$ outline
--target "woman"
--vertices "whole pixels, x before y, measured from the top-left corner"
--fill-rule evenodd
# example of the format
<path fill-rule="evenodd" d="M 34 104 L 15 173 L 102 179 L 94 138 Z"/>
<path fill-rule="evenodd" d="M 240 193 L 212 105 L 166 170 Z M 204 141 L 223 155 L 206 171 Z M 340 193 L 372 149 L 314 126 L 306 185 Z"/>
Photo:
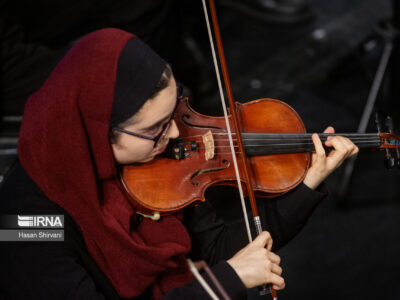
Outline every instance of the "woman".
<path fill-rule="evenodd" d="M 164 61 L 148 47 L 128 33 L 115 29 L 105 29 L 90 34 L 83 38 L 67 53 L 40 90 L 31 96 L 25 108 L 19 143 L 20 163 L 6 180 L 1 192 L 2 214 L 61 214 L 65 216 L 65 242 L 22 242 L 1 244 L 2 275 L 8 274 L 1 282 L 6 298 L 68 299 L 171 298 L 205 298 L 206 294 L 197 282 L 193 280 L 186 263 L 185 256 L 205 259 L 211 264 L 216 275 L 233 299 L 245 298 L 246 289 L 265 283 L 272 283 L 277 290 L 284 287 L 279 257 L 271 251 L 272 241 L 268 233 L 264 233 L 245 248 L 246 238 L 234 229 L 224 227 L 209 204 L 186 209 L 183 220 L 180 214 L 163 217 L 160 221 L 140 220 L 124 194 L 118 178 L 117 165 L 148 162 L 165 149 L 169 139 L 178 136 L 179 132 L 172 118 L 177 99 L 176 82 Z M 336 149 L 326 158 L 320 140 L 314 136 L 317 152 L 304 184 L 294 191 L 267 205 L 265 220 L 269 225 L 269 230 L 284 244 L 303 226 L 316 205 L 326 194 L 314 190 L 330 172 L 357 149 L 349 140 L 339 137 L 332 139 L 326 144 Z"/>

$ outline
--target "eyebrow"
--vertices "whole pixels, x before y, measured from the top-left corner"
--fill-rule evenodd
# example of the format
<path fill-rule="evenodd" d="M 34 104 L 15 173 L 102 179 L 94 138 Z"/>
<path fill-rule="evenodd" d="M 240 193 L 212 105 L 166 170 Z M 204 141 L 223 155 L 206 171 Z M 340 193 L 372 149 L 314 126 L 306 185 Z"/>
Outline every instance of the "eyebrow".
<path fill-rule="evenodd" d="M 160 120 L 155 123 L 144 128 L 141 130 L 147 131 L 155 127 L 155 126 L 159 126 L 164 123 L 171 118 L 171 115 L 169 115 L 164 118 Z"/>
<path fill-rule="evenodd" d="M 171 119 L 172 118 L 172 114 L 175 112 L 173 111 L 172 110 L 171 114 L 170 114 L 162 119 L 144 128 L 142 128 L 142 130 L 147 131 L 157 126 L 157 127 L 166 122 L 166 121 Z M 177 99 L 174 108 L 177 104 L 178 100 Z"/>
<path fill-rule="evenodd" d="M 173 111 L 172 110 L 171 114 L 170 114 L 162 119 L 156 122 L 155 123 L 144 128 L 142 128 L 142 130 L 147 131 L 157 126 L 157 127 L 164 123 L 168 120 L 170 120 L 173 116 L 171 115 L 175 112 Z M 177 98 L 176 101 L 174 108 L 175 108 L 178 103 L 179 100 Z M 178 86 L 177 87 L 178 89 Z"/>

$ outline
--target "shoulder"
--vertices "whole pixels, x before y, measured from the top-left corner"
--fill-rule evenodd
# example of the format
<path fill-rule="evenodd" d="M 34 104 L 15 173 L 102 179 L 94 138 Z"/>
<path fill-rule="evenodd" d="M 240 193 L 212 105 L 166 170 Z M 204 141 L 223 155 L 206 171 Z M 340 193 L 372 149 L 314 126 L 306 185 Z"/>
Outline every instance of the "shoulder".
<path fill-rule="evenodd" d="M 119 299 L 111 284 L 88 253 L 84 239 L 79 227 L 70 215 L 61 207 L 49 200 L 46 196 L 27 174 L 21 165 L 17 164 L 7 178 L 0 190 L 0 216 L 9 215 L 13 216 L 22 215 L 61 215 L 65 218 L 62 230 L 64 241 L 58 241 L 0 241 L 0 263 L 2 267 L 0 271 L 0 291 L 7 291 L 9 297 L 16 299 L 24 299 L 30 297 L 44 299 L 105 299 Z"/>
<path fill-rule="evenodd" d="M 4 214 L 21 213 L 19 212 L 28 213 L 35 213 L 35 211 L 48 211 L 61 212 L 61 208 L 53 202 L 50 201 L 41 190 L 29 176 L 21 164 L 18 162 L 15 166 L 9 173 L 0 187 L 0 212 Z"/>

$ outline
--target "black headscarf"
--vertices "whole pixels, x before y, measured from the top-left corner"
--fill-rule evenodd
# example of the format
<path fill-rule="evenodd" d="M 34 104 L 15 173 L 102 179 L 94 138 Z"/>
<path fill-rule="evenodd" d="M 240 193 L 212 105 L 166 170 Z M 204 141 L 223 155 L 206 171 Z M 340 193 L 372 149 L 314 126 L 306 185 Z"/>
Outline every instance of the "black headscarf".
<path fill-rule="evenodd" d="M 117 72 L 113 108 L 110 123 L 111 128 L 126 120 L 137 112 L 141 107 L 151 96 L 166 66 L 166 62 L 149 47 L 138 39 L 132 38 L 127 43 L 123 49 L 119 58 Z"/>

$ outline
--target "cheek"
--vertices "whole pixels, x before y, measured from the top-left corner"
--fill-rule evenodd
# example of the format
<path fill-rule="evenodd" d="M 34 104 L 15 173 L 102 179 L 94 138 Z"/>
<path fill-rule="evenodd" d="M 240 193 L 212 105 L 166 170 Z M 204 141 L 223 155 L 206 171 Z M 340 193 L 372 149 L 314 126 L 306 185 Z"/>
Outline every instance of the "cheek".
<path fill-rule="evenodd" d="M 121 138 L 118 144 L 119 145 L 114 152 L 115 157 L 116 157 L 118 162 L 122 164 L 128 164 L 136 162 L 143 162 L 151 160 L 154 157 L 153 152 L 153 144 L 147 141 L 134 138 L 131 139 Z"/>
<path fill-rule="evenodd" d="M 150 155 L 153 151 L 153 147 L 152 143 L 145 140 L 141 140 L 137 141 L 130 141 L 130 143 L 125 143 L 125 148 L 131 159 L 140 160 Z"/>

